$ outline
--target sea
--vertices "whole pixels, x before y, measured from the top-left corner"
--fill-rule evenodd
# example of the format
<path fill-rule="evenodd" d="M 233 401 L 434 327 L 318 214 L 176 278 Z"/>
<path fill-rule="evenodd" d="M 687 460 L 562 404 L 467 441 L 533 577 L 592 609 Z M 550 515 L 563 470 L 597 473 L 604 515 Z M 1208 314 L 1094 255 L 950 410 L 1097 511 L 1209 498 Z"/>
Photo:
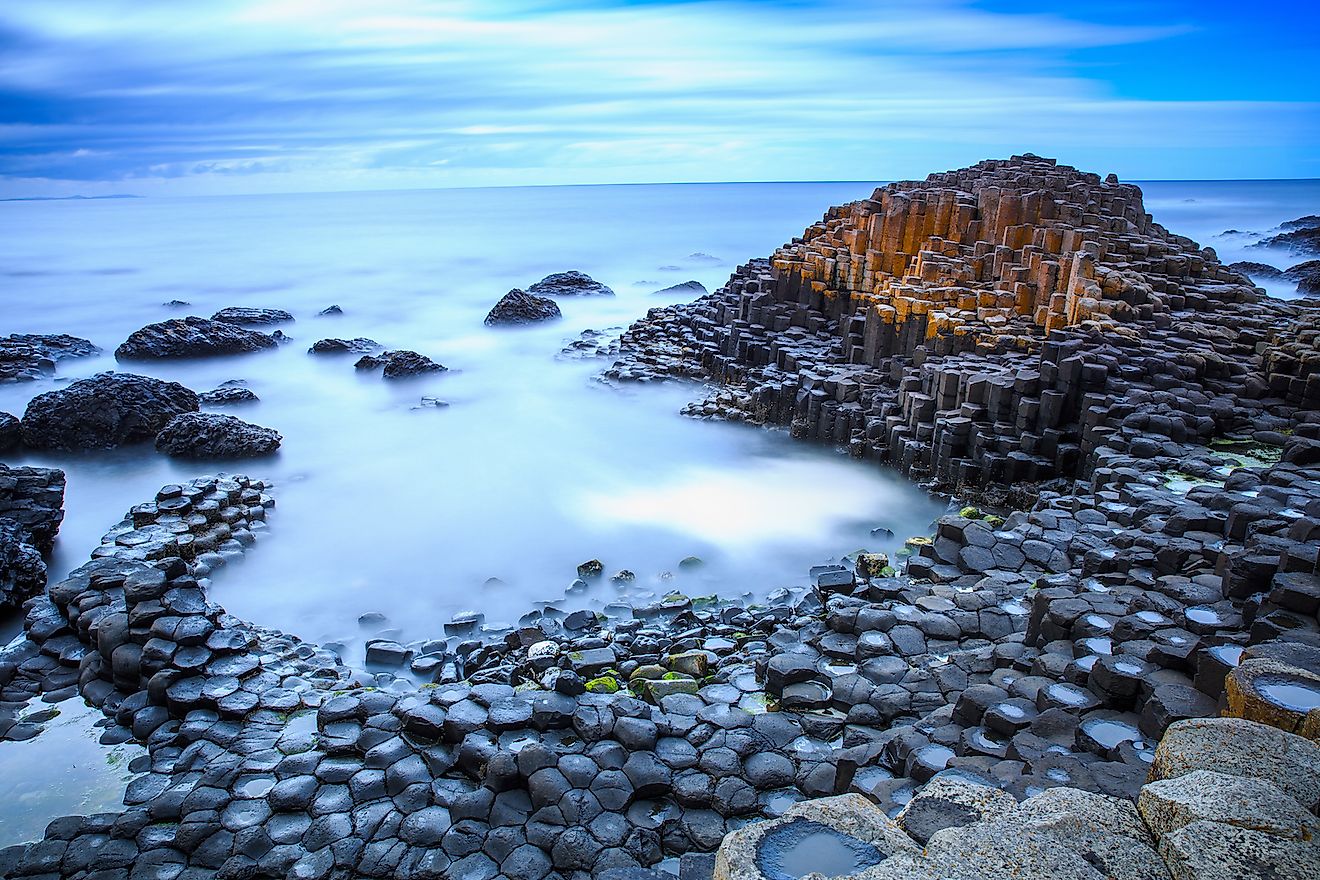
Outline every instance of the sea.
<path fill-rule="evenodd" d="M 756 601 L 807 581 L 808 567 L 861 550 L 893 551 L 950 507 L 874 463 L 851 460 L 836 450 L 792 441 L 781 431 L 690 419 L 678 411 L 706 392 L 692 384 L 610 386 L 597 378 L 608 362 L 560 354 L 582 331 L 623 327 L 655 308 L 692 298 L 662 289 L 691 279 L 717 289 L 739 263 L 768 254 L 838 203 L 869 196 L 876 183 L 857 182 L 549 187 L 0 203 L 0 333 L 70 333 L 101 346 L 101 356 L 62 362 L 52 379 L 0 386 L 0 409 L 20 416 L 31 397 L 101 371 L 119 369 L 181 382 L 200 392 L 237 380 L 257 394 L 261 402 L 220 410 L 278 430 L 285 440 L 277 456 L 235 464 L 179 461 L 146 445 L 80 454 L 16 454 L 6 463 L 61 467 L 67 472 L 66 516 L 50 568 L 54 579 L 79 566 L 132 505 L 152 498 L 162 485 L 225 470 L 266 479 L 277 502 L 259 542 L 242 561 L 215 572 L 209 596 L 235 615 L 339 648 L 348 664 L 361 664 L 366 640 L 383 632 L 403 641 L 440 637 L 444 622 L 464 611 L 482 612 L 490 624 L 511 624 L 531 608 L 603 608 L 617 602 L 647 603 L 671 591 Z M 1320 181 L 1145 182 L 1146 207 L 1164 226 L 1214 248 L 1225 262 L 1247 258 L 1284 267 L 1303 258 L 1247 248 L 1280 222 L 1320 211 Z M 286 309 L 297 319 L 281 328 L 292 340 L 271 352 L 188 362 L 115 363 L 113 348 L 144 324 L 186 314 L 208 316 L 227 305 Z M 523 328 L 485 327 L 483 316 L 504 293 L 565 270 L 581 270 L 614 289 L 615 297 L 560 298 L 563 320 Z M 313 357 L 306 349 L 321 337 L 360 337 L 427 355 L 450 369 L 443 373 L 397 383 L 354 370 L 352 357 Z M 635 578 L 574 587 L 576 565 L 592 559 Z M 1292 285 L 1267 282 L 1271 295 L 1293 296 Z"/>

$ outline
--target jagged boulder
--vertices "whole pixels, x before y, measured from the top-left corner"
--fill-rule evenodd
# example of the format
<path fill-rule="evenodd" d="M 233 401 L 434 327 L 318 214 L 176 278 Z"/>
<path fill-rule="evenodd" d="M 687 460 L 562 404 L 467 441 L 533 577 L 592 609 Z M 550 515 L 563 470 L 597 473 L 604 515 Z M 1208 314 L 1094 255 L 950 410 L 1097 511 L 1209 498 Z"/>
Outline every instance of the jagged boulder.
<path fill-rule="evenodd" d="M 614 290 L 579 271 L 568 271 L 549 275 L 529 287 L 528 292 L 540 296 L 584 296 L 599 295 L 614 296 Z"/>
<path fill-rule="evenodd" d="M 278 343 L 274 337 L 227 322 L 191 316 L 185 318 L 168 320 L 151 324 L 131 334 L 127 340 L 117 348 L 115 354 L 119 360 L 133 360 L 196 358 L 253 352 L 277 347 Z"/>
<path fill-rule="evenodd" d="M 551 300 L 519 289 L 514 289 L 505 295 L 489 312 L 484 323 L 488 325 L 513 325 L 539 322 L 559 318 L 563 315 L 557 304 Z"/>
<path fill-rule="evenodd" d="M 694 280 L 690 280 L 681 283 L 662 288 L 653 292 L 657 295 L 676 296 L 702 296 L 707 295 L 708 291 L 700 282 Z"/>
<path fill-rule="evenodd" d="M 278 309 L 235 307 L 227 307 L 213 314 L 210 320 L 245 325 L 270 325 L 295 320 L 289 312 Z"/>
<path fill-rule="evenodd" d="M 256 402 L 260 399 L 255 393 L 248 389 L 239 385 L 223 385 L 213 390 L 199 394 L 199 400 L 204 404 L 215 406 L 224 406 Z"/>
<path fill-rule="evenodd" d="M 72 383 L 68 387 L 38 395 L 28 405 L 22 420 L 23 441 L 29 448 L 47 450 L 72 450 L 110 448 L 151 439 L 176 415 L 199 410 L 199 399 L 195 393 L 181 384 L 132 374 L 107 372 Z"/>
<path fill-rule="evenodd" d="M 1271 265 L 1259 262 L 1249 261 L 1241 261 L 1228 264 L 1227 267 L 1243 275 L 1253 278 L 1273 279 L 1282 277 L 1283 271 Z"/>
<path fill-rule="evenodd" d="M 1291 267 L 1283 272 L 1284 277 L 1297 283 L 1297 292 L 1307 295 L 1320 295 L 1320 260 L 1310 260 Z"/>
<path fill-rule="evenodd" d="M 357 370 L 367 370 L 383 368 L 383 377 L 387 379 L 397 379 L 447 371 L 448 368 L 419 353 L 407 350 L 400 350 L 385 353 L 379 356 L 367 355 L 359 359 L 355 364 Z"/>
<path fill-rule="evenodd" d="M 12 334 L 7 337 L 0 337 L 0 382 L 29 381 L 54 375 L 56 362 L 69 358 L 91 356 L 101 350 L 88 340 L 63 334 L 49 335 L 25 334 Z"/>
<path fill-rule="evenodd" d="M 272 454 L 279 448 L 282 438 L 278 431 L 249 423 L 232 416 L 214 413 L 186 413 L 171 420 L 157 435 L 155 445 L 158 450 L 172 456 L 199 458 L 233 458 L 256 457 Z"/>

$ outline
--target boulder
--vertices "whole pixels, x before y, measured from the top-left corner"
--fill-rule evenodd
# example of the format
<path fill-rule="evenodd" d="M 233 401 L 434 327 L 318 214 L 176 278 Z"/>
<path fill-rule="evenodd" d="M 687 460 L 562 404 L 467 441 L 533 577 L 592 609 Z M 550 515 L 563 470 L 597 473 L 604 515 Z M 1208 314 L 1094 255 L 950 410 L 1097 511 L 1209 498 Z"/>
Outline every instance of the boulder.
<path fill-rule="evenodd" d="M 115 354 L 119 360 L 133 360 L 196 358 L 252 352 L 276 347 L 279 343 L 272 336 L 246 329 L 236 324 L 192 316 L 184 318 L 168 320 L 151 324 L 131 334 L 127 340 L 117 348 Z"/>
<path fill-rule="evenodd" d="M 446 367 L 419 353 L 407 350 L 387 352 L 381 355 L 366 355 L 355 362 L 355 369 L 362 370 L 383 368 L 383 377 L 387 379 L 396 379 L 447 371 Z"/>
<path fill-rule="evenodd" d="M 527 292 L 540 296 L 580 296 L 601 295 L 614 296 L 614 290 L 596 281 L 584 273 L 577 271 L 569 271 L 549 275 L 529 287 Z"/>
<path fill-rule="evenodd" d="M 48 377 L 54 374 L 56 363 L 64 359 L 89 356 L 100 352 L 99 348 L 87 340 L 63 334 L 49 335 L 23 334 L 12 334 L 7 337 L 0 337 L 0 382 L 27 381 Z"/>
<path fill-rule="evenodd" d="M 1311 880 L 1320 875 L 1320 847 L 1313 841 L 1304 842 L 1275 836 L 1261 831 L 1208 821 L 1196 821 L 1163 838 L 1159 850 L 1175 880 L 1207 880 L 1212 877 L 1236 880 Z"/>
<path fill-rule="evenodd" d="M 12 520 L 0 518 L 0 612 L 7 612 L 17 608 L 27 599 L 42 591 L 46 584 L 46 567 L 38 549 L 31 544 L 27 529 Z"/>
<path fill-rule="evenodd" d="M 295 320 L 289 312 L 277 309 L 234 307 L 227 307 L 213 314 L 210 320 L 245 325 L 270 325 Z"/>
<path fill-rule="evenodd" d="M 1175 778 L 1156 781 L 1143 786 L 1138 798 L 1138 809 L 1147 826 L 1158 840 L 1194 822 L 1203 820 L 1262 831 L 1277 836 L 1309 841 L 1318 830 L 1316 817 L 1293 798 L 1265 780 L 1230 775 L 1209 770 L 1198 770 Z"/>
<path fill-rule="evenodd" d="M 214 413 L 186 413 L 173 418 L 158 434 L 155 445 L 158 450 L 167 454 L 180 457 L 229 458 L 264 456 L 273 453 L 279 448 L 283 437 L 274 430 L 245 422 L 232 416 Z"/>
<path fill-rule="evenodd" d="M 1309 260 L 1293 266 L 1283 272 L 1283 277 L 1297 283 L 1297 292 L 1306 295 L 1320 295 L 1320 260 Z"/>
<path fill-rule="evenodd" d="M 260 399 L 255 393 L 248 389 L 240 386 L 222 386 L 211 391 L 198 394 L 201 403 L 216 406 L 223 406 L 256 402 Z"/>
<path fill-rule="evenodd" d="M 558 306 L 552 300 L 518 289 L 510 290 L 491 310 L 483 321 L 487 325 L 513 325 L 539 322 L 558 318 L 562 316 Z"/>
<path fill-rule="evenodd" d="M 1225 684 L 1227 707 L 1226 715 L 1260 722 L 1290 732 L 1301 733 L 1307 729 L 1308 715 L 1320 712 L 1320 674 L 1271 659 L 1256 658 L 1243 661 L 1228 674 Z"/>
<path fill-rule="evenodd" d="M 1310 226 L 1299 226 L 1263 239 L 1248 247 L 1257 249 L 1268 248 L 1281 249 L 1294 254 L 1320 254 L 1320 224 Z"/>
<path fill-rule="evenodd" d="M 19 419 L 11 414 L 4 412 L 0 412 L 0 453 L 7 452 L 16 448 L 21 443 L 21 424 Z"/>
<path fill-rule="evenodd" d="M 382 347 L 376 341 L 363 337 L 350 339 L 330 338 L 319 340 L 309 348 L 309 353 L 316 354 L 346 354 L 350 353 L 369 354 L 379 351 Z"/>
<path fill-rule="evenodd" d="M 1273 279 L 1282 277 L 1283 271 L 1269 264 L 1251 261 L 1240 261 L 1228 264 L 1228 268 L 1254 279 L 1256 278 Z"/>
<path fill-rule="evenodd" d="M 194 392 L 180 384 L 132 374 L 108 372 L 74 382 L 65 388 L 41 394 L 29 402 L 22 421 L 23 442 L 30 448 L 45 450 L 72 450 L 110 448 L 151 439 L 176 415 L 199 410 L 199 400 Z"/>

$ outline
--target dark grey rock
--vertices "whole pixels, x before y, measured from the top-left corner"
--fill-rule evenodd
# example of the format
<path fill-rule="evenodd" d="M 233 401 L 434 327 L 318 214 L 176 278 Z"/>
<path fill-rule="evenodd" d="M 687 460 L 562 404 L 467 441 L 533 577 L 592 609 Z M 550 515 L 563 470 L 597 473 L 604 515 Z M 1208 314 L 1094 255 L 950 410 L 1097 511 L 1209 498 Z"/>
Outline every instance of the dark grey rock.
<path fill-rule="evenodd" d="M 269 455 L 278 450 L 283 437 L 274 430 L 245 422 L 232 416 L 214 413 L 186 413 L 173 418 L 157 435 L 155 445 L 158 450 L 172 456 L 204 458 L 237 458 Z"/>
<path fill-rule="evenodd" d="M 121 360 L 141 360 L 199 358 L 253 352 L 277 347 L 278 341 L 271 336 L 230 323 L 192 316 L 151 324 L 131 334 L 127 340 L 116 349 L 115 356 Z"/>
<path fill-rule="evenodd" d="M 486 316 L 484 323 L 488 325 L 512 325 L 539 322 L 558 318 L 562 316 L 558 306 L 552 300 L 514 288 L 501 298 Z"/>
<path fill-rule="evenodd" d="M 228 307 L 218 311 L 211 317 L 211 321 L 224 322 L 243 325 L 271 325 L 295 320 L 289 312 L 277 309 L 238 307 Z"/>
<path fill-rule="evenodd" d="M 183 413 L 196 412 L 199 408 L 198 396 L 181 384 L 125 373 L 103 373 L 72 383 L 66 388 L 37 395 L 28 405 L 22 423 L 24 444 L 34 449 L 69 450 L 108 448 L 152 439 L 174 417 Z"/>
<path fill-rule="evenodd" d="M 528 292 L 541 297 L 552 296 L 578 296 L 601 295 L 614 296 L 613 290 L 581 272 L 573 270 L 549 275 L 529 287 Z"/>

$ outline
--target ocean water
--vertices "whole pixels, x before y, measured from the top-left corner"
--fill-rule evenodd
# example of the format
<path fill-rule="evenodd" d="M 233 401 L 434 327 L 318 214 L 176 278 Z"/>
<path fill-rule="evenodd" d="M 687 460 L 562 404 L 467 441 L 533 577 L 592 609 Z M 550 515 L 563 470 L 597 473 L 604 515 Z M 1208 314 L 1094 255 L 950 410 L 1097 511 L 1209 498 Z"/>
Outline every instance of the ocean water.
<path fill-rule="evenodd" d="M 509 624 L 542 601 L 567 609 L 683 592 L 758 596 L 804 580 L 808 566 L 861 548 L 885 550 L 927 527 L 947 506 L 877 466 L 791 441 L 783 433 L 686 419 L 677 411 L 701 389 L 682 385 L 611 388 L 594 380 L 606 362 L 559 359 L 560 349 L 582 330 L 619 327 L 676 298 L 655 290 L 694 278 L 714 290 L 739 262 L 768 253 L 837 203 L 869 195 L 873 183 L 818 183 L 533 188 L 92 201 L 0 203 L 0 332 L 69 333 L 91 339 L 106 351 L 101 357 L 63 362 L 54 380 L 0 386 L 0 409 L 20 415 L 32 395 L 116 366 L 111 352 L 130 332 L 153 321 L 232 306 L 283 307 L 298 319 L 282 328 L 294 341 L 273 352 L 199 361 L 125 364 L 123 369 L 178 381 L 202 392 L 231 379 L 244 380 L 262 401 L 223 410 L 283 433 L 279 455 L 242 464 L 241 471 L 275 482 L 272 527 L 244 561 L 217 573 L 211 595 L 235 614 L 318 641 L 341 641 L 349 663 L 361 658 L 360 614 L 381 611 L 404 639 L 436 637 L 454 613 L 472 609 Z M 9 462 L 62 466 L 68 473 L 67 513 L 52 568 L 57 577 L 85 560 L 103 532 L 164 484 L 235 466 L 171 460 L 146 446 L 94 453 L 10 456 Z M 1218 248 L 1225 259 L 1263 259 L 1223 229 L 1260 229 L 1320 208 L 1316 182 L 1287 183 L 1156 183 L 1145 186 L 1155 219 Z M 563 320 L 526 329 L 485 328 L 483 315 L 506 291 L 567 268 L 585 271 L 615 289 L 617 297 L 560 298 Z M 325 336 L 368 336 L 391 348 L 412 348 L 449 366 L 448 373 L 397 383 L 353 371 L 353 358 L 311 357 L 306 347 Z M 565 595 L 578 563 L 593 558 L 638 577 L 620 588 L 604 580 L 583 594 Z M 695 554 L 705 566 L 680 571 L 678 561 Z M 449 407 L 418 407 L 422 397 L 440 397 Z M 893 529 L 893 542 L 871 537 L 875 527 Z M 344 308 L 341 317 L 318 317 L 332 303 Z M 178 311 L 162 304 L 175 298 L 192 304 Z"/>

